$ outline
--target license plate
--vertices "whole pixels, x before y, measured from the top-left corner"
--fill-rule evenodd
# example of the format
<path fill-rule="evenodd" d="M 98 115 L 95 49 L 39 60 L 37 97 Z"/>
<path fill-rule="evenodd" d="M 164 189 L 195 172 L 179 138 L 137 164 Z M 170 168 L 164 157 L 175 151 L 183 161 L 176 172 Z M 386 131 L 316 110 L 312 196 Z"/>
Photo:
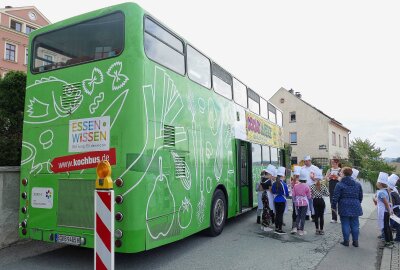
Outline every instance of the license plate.
<path fill-rule="evenodd" d="M 66 244 L 78 246 L 81 245 L 81 238 L 76 236 L 73 236 L 58 234 L 55 235 L 55 240 L 57 243 L 61 243 Z"/>

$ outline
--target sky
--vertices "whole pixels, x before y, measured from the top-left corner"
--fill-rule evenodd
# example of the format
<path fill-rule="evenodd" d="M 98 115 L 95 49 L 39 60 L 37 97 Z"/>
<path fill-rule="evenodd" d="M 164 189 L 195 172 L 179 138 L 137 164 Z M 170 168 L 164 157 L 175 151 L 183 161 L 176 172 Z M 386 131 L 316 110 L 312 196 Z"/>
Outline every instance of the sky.
<path fill-rule="evenodd" d="M 399 33 L 400 19 L 398 13 L 400 2 L 391 0 L 384 1 L 356 0 L 316 1 L 312 0 L 294 1 L 263 1 L 187 0 L 183 1 L 171 0 L 144 0 L 135 2 L 174 31 L 262 96 L 268 99 L 281 87 L 301 92 L 303 99 L 338 121 L 351 130 L 350 140 L 355 138 L 368 139 L 385 150 L 383 157 L 400 157 L 400 123 L 396 108 L 399 102 L 400 74 L 400 37 Z M 80 14 L 123 2 L 111 0 L 81 1 L 26 0 L 1 0 L 0 6 L 10 5 L 14 7 L 35 5 L 52 23 Z"/>

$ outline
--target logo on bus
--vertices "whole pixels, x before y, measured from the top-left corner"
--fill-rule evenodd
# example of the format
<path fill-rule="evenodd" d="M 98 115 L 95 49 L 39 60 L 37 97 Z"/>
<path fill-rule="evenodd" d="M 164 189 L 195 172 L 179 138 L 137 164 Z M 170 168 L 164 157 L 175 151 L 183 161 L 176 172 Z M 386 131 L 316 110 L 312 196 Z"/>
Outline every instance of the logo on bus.
<path fill-rule="evenodd" d="M 109 150 L 110 138 L 110 116 L 105 116 L 101 117 L 98 117 L 81 119 L 69 120 L 69 152 L 79 152 L 98 151 Z"/>

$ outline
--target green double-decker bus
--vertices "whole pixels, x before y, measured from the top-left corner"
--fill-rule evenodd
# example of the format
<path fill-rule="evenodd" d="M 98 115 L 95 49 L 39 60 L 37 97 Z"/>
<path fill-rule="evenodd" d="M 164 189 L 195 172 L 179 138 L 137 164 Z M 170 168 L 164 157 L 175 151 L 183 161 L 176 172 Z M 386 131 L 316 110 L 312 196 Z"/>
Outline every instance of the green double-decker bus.
<path fill-rule="evenodd" d="M 134 3 L 125 3 L 84 14 L 39 29 L 31 33 L 24 119 L 21 170 L 19 237 L 90 247 L 94 245 L 94 195 L 97 163 L 102 160 L 108 160 L 112 167 L 115 195 L 115 222 L 116 252 L 132 253 L 149 249 L 173 242 L 205 229 L 215 236 L 222 232 L 226 219 L 247 211 L 258 204 L 254 188 L 262 167 L 270 163 L 277 165 L 282 163 L 282 113 L 275 107 Z"/>

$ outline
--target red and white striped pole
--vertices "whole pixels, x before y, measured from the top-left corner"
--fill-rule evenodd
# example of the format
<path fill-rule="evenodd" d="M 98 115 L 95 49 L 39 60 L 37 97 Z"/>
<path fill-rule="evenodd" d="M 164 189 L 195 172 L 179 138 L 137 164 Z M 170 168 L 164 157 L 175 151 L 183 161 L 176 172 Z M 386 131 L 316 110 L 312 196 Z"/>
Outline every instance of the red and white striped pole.
<path fill-rule="evenodd" d="M 94 269 L 99 270 L 114 270 L 114 198 L 113 183 L 111 177 L 111 167 L 108 161 L 101 161 L 97 167 L 97 175 L 95 195 L 95 236 L 94 243 L 95 241 L 94 250 L 95 255 L 94 262 Z"/>

